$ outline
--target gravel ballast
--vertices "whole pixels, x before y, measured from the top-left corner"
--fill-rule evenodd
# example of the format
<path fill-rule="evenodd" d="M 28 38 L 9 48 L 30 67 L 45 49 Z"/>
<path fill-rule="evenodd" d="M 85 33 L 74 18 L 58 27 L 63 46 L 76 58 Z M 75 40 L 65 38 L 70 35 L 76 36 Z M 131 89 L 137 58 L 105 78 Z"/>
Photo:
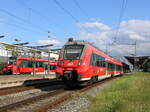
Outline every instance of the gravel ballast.
<path fill-rule="evenodd" d="M 45 94 L 51 91 L 51 92 L 56 90 L 63 87 L 61 86 L 63 85 L 56 85 L 54 86 L 55 85 L 51 86 L 43 87 L 39 89 L 34 89 L 21 92 L 11 94 L 0 96 L 0 107 L 11 104 L 17 102 L 22 101 L 26 99 L 30 98 L 44 94 Z"/>
<path fill-rule="evenodd" d="M 90 96 L 93 97 L 97 95 L 97 93 L 99 93 L 102 89 L 103 91 L 103 88 L 110 85 L 112 81 L 113 80 L 109 80 L 108 82 L 103 83 L 98 86 L 95 87 L 91 89 L 86 91 L 87 92 L 81 93 L 83 94 L 72 98 L 69 100 L 68 100 L 52 109 L 50 109 L 46 112 L 88 112 L 88 108 L 90 105 L 92 103 L 90 98 L 86 96 Z"/>

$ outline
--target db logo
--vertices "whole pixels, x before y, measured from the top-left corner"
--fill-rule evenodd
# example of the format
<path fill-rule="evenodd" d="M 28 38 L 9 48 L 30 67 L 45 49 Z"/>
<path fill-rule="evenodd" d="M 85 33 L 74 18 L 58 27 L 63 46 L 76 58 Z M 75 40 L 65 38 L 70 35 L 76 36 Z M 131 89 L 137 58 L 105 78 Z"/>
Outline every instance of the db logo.
<path fill-rule="evenodd" d="M 68 63 L 68 67 L 69 66 L 73 65 L 73 63 Z"/>

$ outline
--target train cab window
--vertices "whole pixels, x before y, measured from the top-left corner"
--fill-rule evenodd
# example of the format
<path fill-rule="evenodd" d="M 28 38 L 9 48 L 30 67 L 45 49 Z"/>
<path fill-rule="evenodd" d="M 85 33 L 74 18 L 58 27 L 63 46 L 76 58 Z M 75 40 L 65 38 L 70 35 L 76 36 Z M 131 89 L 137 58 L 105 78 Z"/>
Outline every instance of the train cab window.
<path fill-rule="evenodd" d="M 67 45 L 66 47 L 65 45 L 64 54 L 64 59 L 69 60 L 71 60 L 80 59 L 81 53 L 82 55 L 83 47 L 85 46 L 81 45 Z"/>
<path fill-rule="evenodd" d="M 13 64 L 11 65 L 18 63 L 16 62 L 17 58 L 15 57 L 10 57 L 9 60 L 8 64 Z"/>
<path fill-rule="evenodd" d="M 13 66 L 14 62 L 13 60 L 9 60 L 8 64 L 12 64 Z"/>

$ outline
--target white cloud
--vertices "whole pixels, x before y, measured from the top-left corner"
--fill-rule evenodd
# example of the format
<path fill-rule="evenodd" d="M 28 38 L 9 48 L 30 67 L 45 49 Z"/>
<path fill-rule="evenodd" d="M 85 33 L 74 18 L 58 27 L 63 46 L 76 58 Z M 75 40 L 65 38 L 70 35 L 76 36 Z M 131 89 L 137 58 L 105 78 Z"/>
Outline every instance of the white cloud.
<path fill-rule="evenodd" d="M 125 21 L 121 22 L 119 30 L 113 29 L 112 29 L 108 26 L 102 23 L 96 22 L 90 22 L 77 24 L 81 27 L 92 29 L 98 29 L 101 31 L 95 32 L 83 32 L 82 29 L 79 33 L 79 35 L 78 39 L 82 40 L 80 39 L 86 40 L 93 43 L 101 49 L 105 51 L 106 47 L 105 44 L 107 43 L 111 43 L 113 42 L 116 35 L 117 30 L 118 32 L 116 39 L 116 42 L 119 43 L 127 43 L 125 44 L 131 43 L 131 44 L 135 43 L 136 40 L 137 42 L 137 54 L 140 55 L 150 55 L 150 52 L 147 50 L 150 49 L 150 21 L 140 20 L 128 20 L 130 21 Z M 134 54 L 134 50 L 135 46 L 131 45 L 112 45 L 114 46 L 109 46 L 109 51 L 114 51 L 110 53 L 113 55 L 125 55 Z"/>
<path fill-rule="evenodd" d="M 141 40 L 146 40 L 145 37 L 142 36 L 135 33 L 136 34 L 131 34 L 128 36 L 132 39 Z"/>
<path fill-rule="evenodd" d="M 130 32 L 130 37 L 138 40 L 146 40 L 144 41 L 149 40 L 150 32 L 149 28 L 150 30 L 150 21 L 142 20 L 130 20 L 128 21 L 123 21 L 121 24 L 120 30 L 121 29 L 125 30 L 129 32 Z"/>
<path fill-rule="evenodd" d="M 57 40 L 38 40 L 37 43 L 41 45 L 51 44 L 55 44 L 54 45 L 61 43 Z"/>
<path fill-rule="evenodd" d="M 108 26 L 102 23 L 98 22 L 88 22 L 84 23 L 78 23 L 77 25 L 81 27 L 81 28 L 92 29 L 102 30 L 102 31 L 106 30 L 110 30 L 111 28 Z"/>

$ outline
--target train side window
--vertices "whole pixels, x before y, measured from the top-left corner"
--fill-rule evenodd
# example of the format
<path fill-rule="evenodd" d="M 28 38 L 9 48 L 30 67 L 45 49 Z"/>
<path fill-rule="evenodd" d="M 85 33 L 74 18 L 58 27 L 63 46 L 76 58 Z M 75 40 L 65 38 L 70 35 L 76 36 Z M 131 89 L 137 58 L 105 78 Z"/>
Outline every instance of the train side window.
<path fill-rule="evenodd" d="M 91 55 L 90 61 L 90 65 L 93 65 L 93 52 Z"/>
<path fill-rule="evenodd" d="M 35 61 L 35 67 L 38 68 L 39 68 L 39 62 Z"/>
<path fill-rule="evenodd" d="M 104 64 L 106 64 L 105 59 L 106 58 L 102 57 L 102 62 L 101 60 L 102 64 L 102 68 L 103 67 L 107 66 Z"/>
<path fill-rule="evenodd" d="M 28 67 L 28 61 L 21 61 L 21 67 Z"/>
<path fill-rule="evenodd" d="M 91 55 L 90 61 L 90 65 L 95 66 L 95 59 L 96 61 L 95 56 L 93 52 Z"/>
<path fill-rule="evenodd" d="M 32 61 L 28 61 L 28 67 L 34 67 L 32 65 Z"/>
<path fill-rule="evenodd" d="M 93 63 L 94 61 L 93 65 L 96 66 L 97 66 L 96 60 L 97 62 L 97 58 L 96 54 L 93 54 Z"/>
<path fill-rule="evenodd" d="M 96 62 L 96 66 L 100 66 L 100 61 L 98 59 Z"/>
<path fill-rule="evenodd" d="M 107 70 L 110 71 L 110 63 L 107 63 Z"/>
<path fill-rule="evenodd" d="M 21 67 L 24 67 L 24 61 L 21 61 Z"/>
<path fill-rule="evenodd" d="M 105 58 L 101 56 L 94 53 L 92 53 L 90 60 L 90 65 L 102 67 L 105 67 Z"/>
<path fill-rule="evenodd" d="M 56 70 L 56 65 L 50 65 L 50 70 Z"/>
<path fill-rule="evenodd" d="M 35 67 L 36 69 L 36 61 L 32 61 L 32 63 L 33 69 Z"/>
<path fill-rule="evenodd" d="M 44 68 L 44 62 L 40 62 L 40 67 L 43 68 Z"/>
<path fill-rule="evenodd" d="M 110 63 L 108 63 L 108 71 L 114 71 L 114 64 Z"/>
<path fill-rule="evenodd" d="M 105 67 L 106 67 L 106 63 L 104 59 L 102 62 L 102 66 Z"/>
<path fill-rule="evenodd" d="M 116 65 L 116 69 L 117 71 L 121 71 L 121 66 L 120 65 Z"/>
<path fill-rule="evenodd" d="M 93 65 L 93 54 L 91 54 L 90 61 L 90 65 Z"/>

